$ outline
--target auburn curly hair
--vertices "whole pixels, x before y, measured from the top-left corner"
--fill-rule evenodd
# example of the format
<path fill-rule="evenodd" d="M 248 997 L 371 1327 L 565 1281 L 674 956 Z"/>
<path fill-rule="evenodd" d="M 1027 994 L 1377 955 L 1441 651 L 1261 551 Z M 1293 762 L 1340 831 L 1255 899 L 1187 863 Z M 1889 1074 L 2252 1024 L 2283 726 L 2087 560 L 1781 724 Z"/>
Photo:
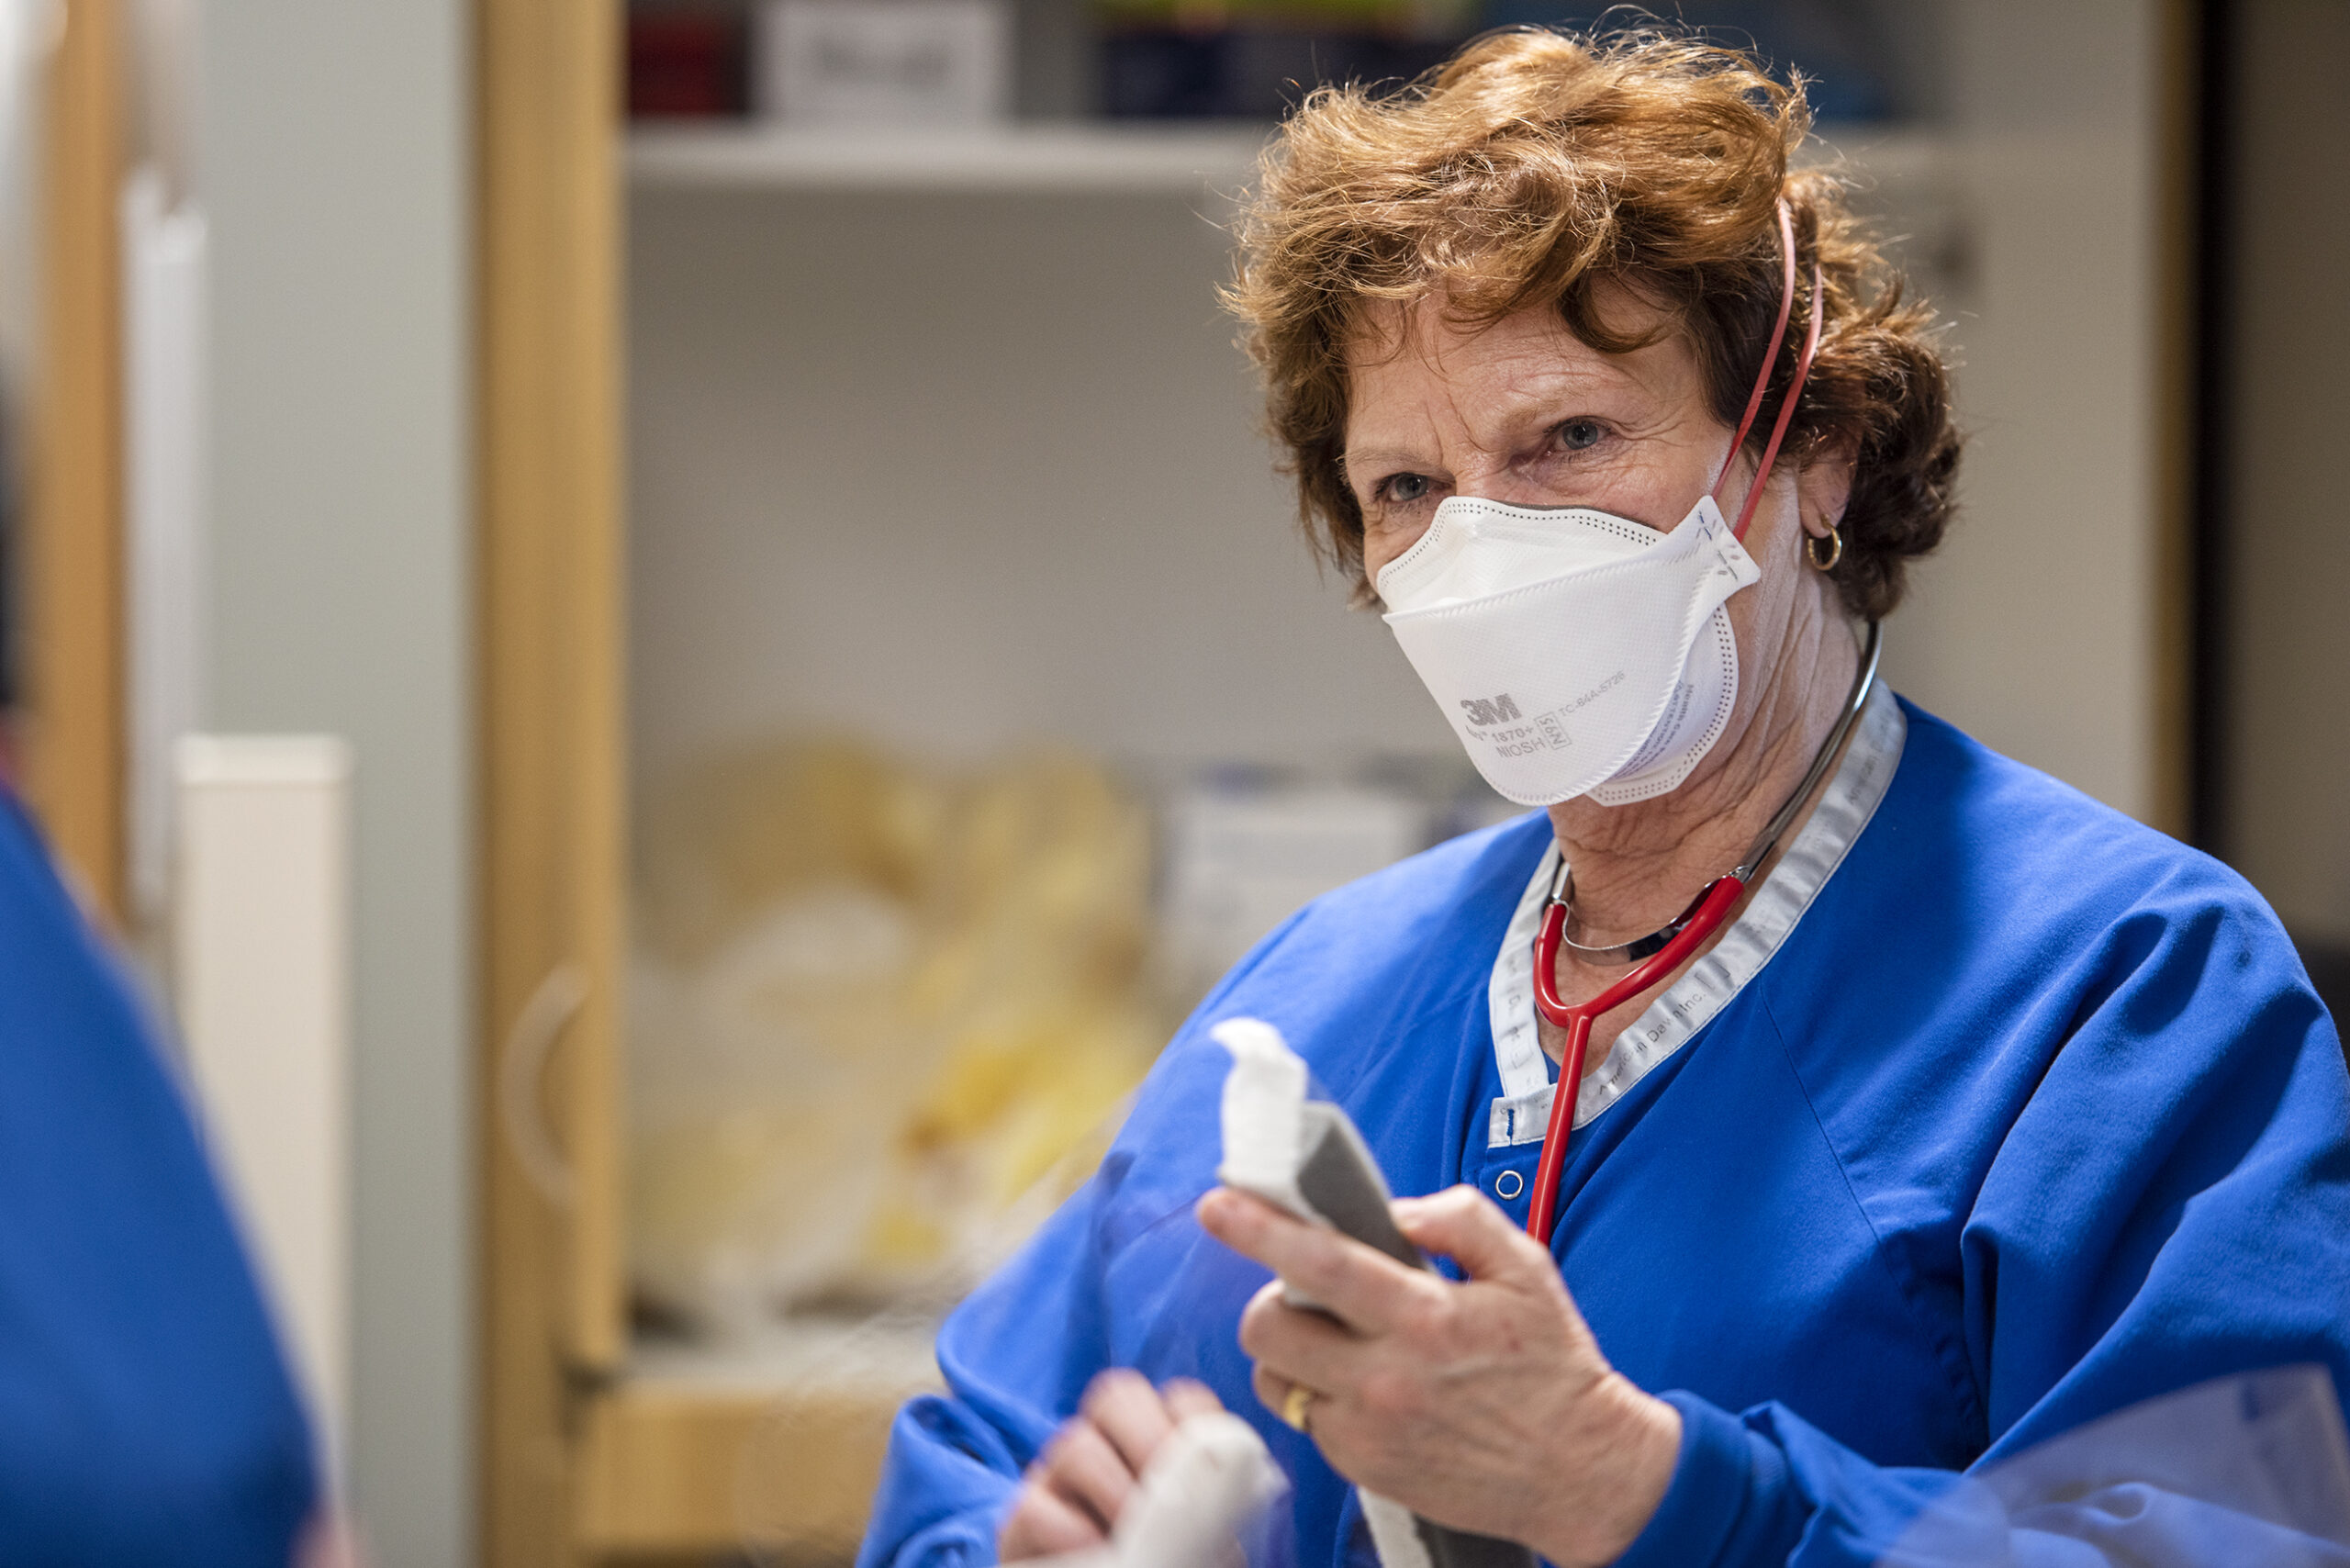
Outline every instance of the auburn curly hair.
<path fill-rule="evenodd" d="M 1456 318 L 1473 324 L 1536 307 L 1557 308 L 1579 339 L 1606 353 L 1625 353 L 1675 329 L 1689 334 L 1717 419 L 1735 429 L 1769 339 L 1782 294 L 1783 259 L 1775 204 L 1784 196 L 1793 215 L 1801 278 L 1817 256 L 1824 284 L 1818 302 L 1801 290 L 1751 445 L 1761 445 L 1795 367 L 1809 308 L 1824 311 L 1819 346 L 1787 439 L 1796 458 L 1842 446 L 1856 461 L 1834 581 L 1853 615 L 1882 618 L 1901 599 L 1907 563 L 1933 550 L 1948 524 L 1961 446 L 1930 308 L 1904 297 L 1901 278 L 1845 205 L 1843 183 L 1829 172 L 1789 169 L 1810 122 L 1800 83 L 1779 84 L 1746 54 L 1651 29 L 1591 39 L 1545 28 L 1489 33 L 1403 91 L 1386 96 L 1355 84 L 1312 93 L 1269 146 L 1240 221 L 1237 278 L 1224 296 L 1267 383 L 1270 429 L 1298 485 L 1301 520 L 1320 551 L 1371 597 L 1363 577 L 1362 517 L 1343 473 L 1348 353 L 1375 305 L 1441 297 Z M 1612 283 L 1662 310 L 1665 326 L 1629 337 L 1601 319 L 1595 297 Z"/>

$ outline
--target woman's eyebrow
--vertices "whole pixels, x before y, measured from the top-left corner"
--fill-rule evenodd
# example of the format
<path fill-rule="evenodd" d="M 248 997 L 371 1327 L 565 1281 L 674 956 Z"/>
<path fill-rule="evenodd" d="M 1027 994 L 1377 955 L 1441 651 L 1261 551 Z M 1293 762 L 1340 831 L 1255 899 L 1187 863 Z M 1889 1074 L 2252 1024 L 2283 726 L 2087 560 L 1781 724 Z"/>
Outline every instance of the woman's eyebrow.
<path fill-rule="evenodd" d="M 1349 448 L 1340 454 L 1338 460 L 1341 470 L 1351 483 L 1360 470 L 1403 468 L 1416 468 L 1427 465 L 1425 458 L 1398 449 L 1369 447 L 1360 450 Z"/>
<path fill-rule="evenodd" d="M 1583 413 L 1602 411 L 1580 406 L 1605 402 L 1606 418 L 1636 420 L 1658 402 L 1657 392 L 1642 379 L 1614 364 L 1547 365 L 1529 371 L 1487 398 L 1496 446 Z M 1373 470 L 1424 469 L 1434 465 L 1436 460 L 1406 449 L 1374 443 L 1348 446 L 1337 458 L 1342 476 L 1350 484 Z"/>

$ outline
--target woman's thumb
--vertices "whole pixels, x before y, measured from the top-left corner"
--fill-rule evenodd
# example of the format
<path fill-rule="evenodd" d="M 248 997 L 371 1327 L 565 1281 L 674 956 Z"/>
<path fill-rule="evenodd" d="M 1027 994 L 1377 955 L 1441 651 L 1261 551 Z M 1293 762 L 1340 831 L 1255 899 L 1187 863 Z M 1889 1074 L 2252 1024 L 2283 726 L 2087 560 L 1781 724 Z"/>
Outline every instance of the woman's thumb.
<path fill-rule="evenodd" d="M 1550 1275 L 1550 1257 L 1513 1225 L 1503 1212 L 1474 1187 L 1459 1185 L 1427 1198 L 1398 1200 L 1393 1205 L 1394 1218 L 1408 1238 L 1423 1249 L 1453 1259 L 1472 1279 L 1501 1281 L 1529 1274 Z"/>

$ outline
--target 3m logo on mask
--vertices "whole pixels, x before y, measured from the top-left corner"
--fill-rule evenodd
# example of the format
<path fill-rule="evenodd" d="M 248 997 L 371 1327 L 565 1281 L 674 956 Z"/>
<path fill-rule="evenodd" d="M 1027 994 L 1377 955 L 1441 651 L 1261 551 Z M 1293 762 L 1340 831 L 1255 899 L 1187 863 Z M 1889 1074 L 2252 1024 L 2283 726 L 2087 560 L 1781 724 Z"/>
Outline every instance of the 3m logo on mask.
<path fill-rule="evenodd" d="M 1483 727 L 1521 720 L 1522 715 L 1514 700 L 1509 694 L 1504 693 L 1493 698 L 1460 700 L 1468 722 L 1474 727 Z"/>
<path fill-rule="evenodd" d="M 1528 722 L 1512 695 L 1504 692 L 1490 699 L 1460 699 L 1469 726 L 1478 732 L 1476 738 L 1504 757 L 1520 756 L 1547 749 L 1564 750 L 1572 742 L 1558 712 L 1546 712 Z"/>

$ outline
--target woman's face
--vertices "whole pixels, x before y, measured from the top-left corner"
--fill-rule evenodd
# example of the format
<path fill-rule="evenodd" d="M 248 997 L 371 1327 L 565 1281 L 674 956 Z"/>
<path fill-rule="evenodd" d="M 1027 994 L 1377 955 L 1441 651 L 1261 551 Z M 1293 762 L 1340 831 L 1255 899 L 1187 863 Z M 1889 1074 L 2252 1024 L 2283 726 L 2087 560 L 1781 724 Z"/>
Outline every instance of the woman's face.
<path fill-rule="evenodd" d="M 1433 302 L 1408 312 L 1395 307 L 1373 324 L 1350 358 L 1345 474 L 1364 516 L 1364 559 L 1371 579 L 1422 536 L 1442 499 L 1460 495 L 1531 507 L 1586 506 L 1663 531 L 1673 529 L 1705 492 L 1733 432 L 1711 415 L 1695 354 L 1678 332 L 1628 354 L 1607 355 L 1577 340 L 1554 309 L 1529 309 L 1481 327 L 1458 326 Z M 1612 322 L 1638 322 L 1639 307 L 1626 295 L 1606 301 Z"/>
<path fill-rule="evenodd" d="M 1350 360 L 1346 475 L 1364 515 L 1364 560 L 1371 580 L 1424 534 L 1443 499 L 1459 495 L 1529 507 L 1587 507 L 1667 532 L 1680 525 L 1711 484 L 1734 432 L 1711 414 L 1695 353 L 1677 331 L 1628 354 L 1606 354 L 1579 341 L 1554 309 L 1529 309 L 1481 327 L 1459 327 L 1432 305 L 1376 319 Z M 1796 652 L 1843 616 L 1830 578 L 1803 566 L 1799 552 L 1806 529 L 1822 534 L 1843 515 L 1852 471 L 1849 458 L 1823 453 L 1806 465 L 1779 461 L 1758 503 L 1743 545 L 1762 568 L 1761 581 L 1730 596 L 1726 608 L 1741 659 L 1739 692 L 1725 743 L 1681 792 L 1720 767 L 1766 701 L 1809 702 L 1809 668 Z M 1725 512 L 1734 522 L 1752 476 L 1752 458 L 1740 454 L 1721 493 Z M 1600 301 L 1613 327 L 1646 328 L 1645 306 L 1623 292 Z"/>

